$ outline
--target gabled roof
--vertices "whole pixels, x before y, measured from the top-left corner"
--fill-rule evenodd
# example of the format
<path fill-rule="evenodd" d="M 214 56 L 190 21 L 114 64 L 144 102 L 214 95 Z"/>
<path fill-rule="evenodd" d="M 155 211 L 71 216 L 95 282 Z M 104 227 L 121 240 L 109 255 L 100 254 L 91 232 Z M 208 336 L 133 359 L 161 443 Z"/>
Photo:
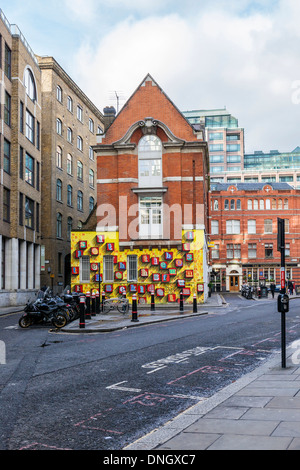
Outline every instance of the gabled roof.
<path fill-rule="evenodd" d="M 174 134 L 179 138 L 189 141 L 193 141 L 198 140 L 197 136 L 197 132 L 189 121 L 171 100 L 149 73 L 148 73 L 126 102 L 114 120 L 105 131 L 105 136 L 103 140 L 103 144 L 108 144 L 121 139 L 127 131 L 129 126 L 138 120 L 142 120 L 150 117 L 154 119 L 165 123 Z M 151 100 L 147 95 L 148 83 L 151 82 L 155 99 Z M 144 98 L 140 104 L 135 98 L 140 96 Z M 176 114 L 178 118 L 176 123 Z"/>

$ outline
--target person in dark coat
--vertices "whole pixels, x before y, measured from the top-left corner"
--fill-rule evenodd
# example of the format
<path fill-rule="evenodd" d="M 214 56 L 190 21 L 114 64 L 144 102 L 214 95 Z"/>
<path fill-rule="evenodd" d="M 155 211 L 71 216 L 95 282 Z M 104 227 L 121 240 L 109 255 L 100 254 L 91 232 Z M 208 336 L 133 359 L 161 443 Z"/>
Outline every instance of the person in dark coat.
<path fill-rule="evenodd" d="M 276 287 L 274 283 L 271 283 L 270 287 L 272 295 L 272 298 L 274 298 L 275 288 Z"/>

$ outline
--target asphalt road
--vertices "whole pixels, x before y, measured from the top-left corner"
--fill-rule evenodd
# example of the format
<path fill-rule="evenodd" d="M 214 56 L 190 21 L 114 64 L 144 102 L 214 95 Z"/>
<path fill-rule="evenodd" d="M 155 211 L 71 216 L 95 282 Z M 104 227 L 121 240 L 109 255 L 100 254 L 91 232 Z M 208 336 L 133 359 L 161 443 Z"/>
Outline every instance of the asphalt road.
<path fill-rule="evenodd" d="M 0 339 L 6 346 L 6 364 L 0 364 L 0 450 L 30 449 L 35 450 L 67 449 L 74 450 L 113 450 L 120 449 L 169 420 L 192 405 L 211 396 L 224 387 L 252 370 L 281 348 L 281 324 L 276 301 L 251 301 L 235 296 L 226 295 L 229 307 L 212 309 L 207 315 L 107 333 L 93 334 L 82 333 L 78 334 L 54 333 L 47 327 L 34 327 L 23 331 L 17 325 L 19 314 L 0 317 Z M 300 298 L 290 301 L 290 311 L 287 315 L 287 344 L 300 337 Z"/>

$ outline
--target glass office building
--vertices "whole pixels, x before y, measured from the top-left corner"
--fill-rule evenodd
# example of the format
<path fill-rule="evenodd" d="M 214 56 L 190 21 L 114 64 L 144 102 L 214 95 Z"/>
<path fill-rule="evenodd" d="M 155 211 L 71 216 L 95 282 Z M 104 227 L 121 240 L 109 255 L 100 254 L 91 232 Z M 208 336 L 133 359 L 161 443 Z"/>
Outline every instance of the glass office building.
<path fill-rule="evenodd" d="M 205 126 L 206 139 L 209 147 L 210 171 L 211 181 L 222 182 L 224 177 L 225 172 L 240 172 L 244 164 L 244 129 L 240 128 L 238 124 L 238 119 L 233 116 L 225 109 L 202 110 L 184 111 L 184 115 L 193 126 L 199 124 Z"/>

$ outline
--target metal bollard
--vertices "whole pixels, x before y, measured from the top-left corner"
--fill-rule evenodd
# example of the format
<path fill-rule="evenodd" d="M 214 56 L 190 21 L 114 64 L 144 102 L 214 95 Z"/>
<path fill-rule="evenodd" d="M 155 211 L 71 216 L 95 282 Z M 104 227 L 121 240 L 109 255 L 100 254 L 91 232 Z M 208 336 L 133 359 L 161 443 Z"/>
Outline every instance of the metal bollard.
<path fill-rule="evenodd" d="M 96 315 L 95 298 L 95 292 L 92 292 L 92 302 L 91 315 L 94 316 Z"/>
<path fill-rule="evenodd" d="M 86 295 L 86 319 L 91 319 L 90 310 L 90 292 L 87 292 Z"/>
<path fill-rule="evenodd" d="M 194 294 L 193 299 L 193 313 L 197 313 L 197 298 L 196 294 Z"/>
<path fill-rule="evenodd" d="M 135 294 L 133 294 L 132 299 L 132 320 L 130 321 L 134 322 L 138 322 L 139 321 L 137 317 L 137 298 Z"/>
<path fill-rule="evenodd" d="M 180 309 L 179 307 L 180 312 L 184 311 L 183 300 L 183 293 L 184 292 L 180 291 Z"/>
<path fill-rule="evenodd" d="M 85 298 L 84 296 L 80 296 L 80 303 L 79 301 L 80 312 L 79 325 L 80 329 L 86 328 L 85 327 Z"/>
<path fill-rule="evenodd" d="M 101 309 L 102 313 L 104 310 L 104 305 L 105 297 L 105 293 L 103 290 L 102 294 Z"/>
<path fill-rule="evenodd" d="M 100 312 L 100 294 L 98 289 L 96 292 L 96 314 L 99 314 Z"/>
<path fill-rule="evenodd" d="M 154 294 L 155 293 L 151 292 L 151 311 L 155 311 L 155 299 Z"/>

